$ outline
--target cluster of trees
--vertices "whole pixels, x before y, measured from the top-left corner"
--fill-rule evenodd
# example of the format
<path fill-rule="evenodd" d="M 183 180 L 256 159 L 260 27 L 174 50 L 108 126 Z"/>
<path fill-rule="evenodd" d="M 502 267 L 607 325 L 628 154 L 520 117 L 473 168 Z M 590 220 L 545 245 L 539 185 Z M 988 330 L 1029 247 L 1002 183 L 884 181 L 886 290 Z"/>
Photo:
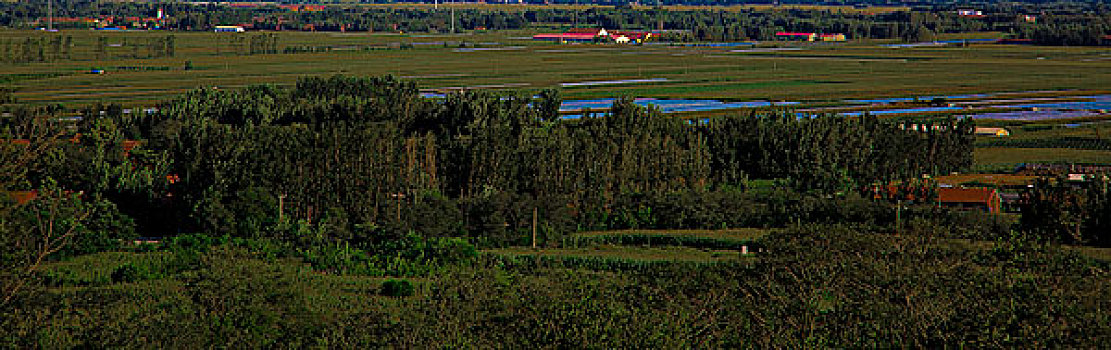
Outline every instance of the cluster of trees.
<path fill-rule="evenodd" d="M 1014 32 L 1017 37 L 1031 39 L 1041 45 L 1059 45 L 1082 46 L 1107 45 L 1109 41 L 1102 38 L 1111 34 L 1111 14 L 1102 16 L 1068 17 L 1061 18 L 1053 17 L 1047 17 L 1036 24 L 1025 25 L 1016 28 Z"/>
<path fill-rule="evenodd" d="M 651 221 L 661 226 L 782 225 L 786 205 L 746 223 L 725 218 L 691 224 L 683 208 L 665 205 L 666 198 L 681 198 L 693 207 L 718 206 L 726 197 L 741 203 L 764 203 L 771 199 L 731 197 L 729 191 L 744 191 L 750 178 L 784 178 L 777 196 L 798 191 L 843 195 L 873 184 L 963 169 L 970 165 L 971 123 L 941 123 L 926 133 L 871 118 L 851 119 L 828 117 L 798 119 L 789 113 L 745 114 L 692 123 L 638 107 L 629 100 L 618 101 L 610 114 L 573 121 L 560 120 L 558 91 L 542 91 L 537 97 L 468 92 L 437 100 L 421 98 L 415 85 L 388 77 L 363 79 L 337 76 L 330 78 L 305 78 L 292 88 L 257 86 L 235 91 L 200 89 L 160 106 L 156 114 L 123 115 L 118 107 L 95 106 L 82 113 L 80 142 L 60 143 L 58 156 L 45 158 L 40 170 L 29 175 L 27 189 L 54 178 L 70 190 L 117 203 L 123 213 L 136 219 L 137 231 L 155 235 L 195 231 L 244 237 L 289 234 L 281 225 L 298 222 L 326 231 L 338 242 L 376 233 L 398 237 L 411 230 L 427 236 L 467 236 L 496 245 L 516 243 L 530 227 L 534 210 L 541 216 L 543 236 L 552 238 L 582 228 L 623 228 Z M 36 119 L 25 111 L 8 120 L 11 132 L 26 134 Z M 654 207 L 661 209 L 642 220 L 626 220 Z M 125 152 L 125 140 L 142 140 L 142 145 Z"/>
<path fill-rule="evenodd" d="M 106 207 L 93 218 L 106 217 L 101 241 L 136 235 L 171 236 L 184 231 L 245 238 L 268 237 L 291 245 L 285 252 L 334 268 L 381 270 L 390 263 L 369 258 L 416 232 L 418 239 L 409 245 L 430 247 L 445 244 L 422 240 L 464 236 L 481 245 L 523 244 L 535 229 L 542 244 L 555 244 L 567 233 L 585 229 L 775 227 L 802 222 L 850 222 L 890 229 L 899 224 L 888 203 L 872 201 L 871 186 L 968 169 L 973 141 L 970 121 L 912 125 L 879 121 L 874 118 L 802 118 L 779 112 L 742 113 L 695 123 L 664 116 L 621 99 L 608 114 L 569 121 L 560 119 L 558 90 L 544 91 L 537 95 L 498 95 L 482 92 L 455 93 L 441 100 L 421 98 L 415 84 L 390 78 L 335 78 L 304 78 L 294 87 L 255 86 L 241 90 L 197 90 L 162 105 L 155 113 L 128 115 L 117 106 L 93 106 L 81 113 L 80 138 L 55 142 L 4 187 L 9 190 L 47 189 L 49 183 Z M 1047 194 L 1034 196 L 1022 229 L 1062 242 L 1106 244 L 1103 239 L 1082 235 L 1103 231 L 1107 192 L 1088 191 L 1082 224 L 1049 227 L 1080 211 L 1058 203 L 1072 192 L 1040 186 Z M 904 220 L 918 220 L 968 238 L 989 239 L 1006 233 L 1010 226 L 986 217 L 955 215 L 925 204 L 904 214 Z M 3 125 L 10 138 L 29 140 L 57 109 L 17 110 Z M 778 179 L 772 187 L 754 187 L 752 179 Z"/>
<path fill-rule="evenodd" d="M 846 191 L 873 183 L 889 183 L 918 177 L 924 174 L 950 173 L 971 167 L 972 142 L 969 138 L 974 128 L 969 119 L 936 123 L 894 123 L 880 122 L 871 116 L 851 121 L 834 118 L 818 118 L 801 122 L 792 115 L 783 115 L 774 118 L 764 117 L 727 118 L 710 122 L 707 126 L 715 173 L 728 179 L 738 174 L 761 178 L 789 178 L 797 188 L 833 191 Z"/>
<path fill-rule="evenodd" d="M 1019 224 L 1022 231 L 1030 232 L 1040 239 L 1062 243 L 1104 246 L 1111 246 L 1111 183 L 1105 174 L 1096 174 L 1088 177 L 1079 184 L 1071 182 L 1066 178 L 1044 178 L 1037 181 L 1031 190 L 1025 193 L 1022 218 Z"/>

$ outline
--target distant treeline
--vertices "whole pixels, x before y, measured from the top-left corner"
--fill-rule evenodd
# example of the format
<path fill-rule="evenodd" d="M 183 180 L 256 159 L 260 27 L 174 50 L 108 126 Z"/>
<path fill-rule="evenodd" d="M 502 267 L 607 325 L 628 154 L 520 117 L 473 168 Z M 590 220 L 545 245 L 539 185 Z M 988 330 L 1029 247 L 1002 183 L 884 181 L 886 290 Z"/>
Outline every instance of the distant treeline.
<path fill-rule="evenodd" d="M 898 39 L 906 41 L 936 40 L 936 34 L 992 31 L 1008 33 L 1014 38 L 1031 39 L 1044 45 L 1098 45 L 1103 36 L 1111 33 L 1111 8 L 1100 2 L 1069 2 L 1044 4 L 1000 4 L 975 7 L 985 12 L 983 17 L 964 17 L 957 14 L 958 7 L 948 4 L 917 7 L 910 11 L 884 12 L 786 9 L 768 10 L 715 10 L 701 9 L 679 10 L 622 6 L 582 10 L 534 8 L 511 10 L 494 7 L 487 9 L 460 9 L 456 11 L 425 9 L 350 7 L 331 7 L 321 11 L 293 12 L 273 6 L 254 8 L 237 8 L 218 5 L 157 4 L 143 3 L 76 4 L 66 10 L 66 16 L 81 17 L 119 16 L 117 23 L 126 23 L 125 16 L 152 17 L 160 7 L 166 16 L 162 27 L 174 30 L 209 30 L 216 25 L 249 24 L 255 29 L 280 30 L 447 32 L 451 30 L 489 30 L 537 28 L 552 26 L 679 30 L 667 36 L 665 40 L 698 41 L 772 40 L 778 31 L 844 33 L 851 39 Z M 46 16 L 43 4 L 1 3 L 0 27 L 29 28 L 36 19 Z M 85 23 L 56 23 L 57 26 L 89 26 Z M 1032 22 L 1025 15 L 1036 16 Z"/>
<path fill-rule="evenodd" d="M 55 62 L 61 60 L 85 59 L 132 58 L 144 58 L 173 57 L 175 53 L 175 39 L 173 35 L 145 38 L 123 38 L 119 43 L 114 45 L 109 43 L 109 37 L 99 36 L 92 47 L 78 50 L 70 35 L 52 34 L 47 36 L 17 37 L 12 37 L 0 39 L 0 62 L 15 63 Z M 75 54 L 77 50 L 84 54 Z"/>

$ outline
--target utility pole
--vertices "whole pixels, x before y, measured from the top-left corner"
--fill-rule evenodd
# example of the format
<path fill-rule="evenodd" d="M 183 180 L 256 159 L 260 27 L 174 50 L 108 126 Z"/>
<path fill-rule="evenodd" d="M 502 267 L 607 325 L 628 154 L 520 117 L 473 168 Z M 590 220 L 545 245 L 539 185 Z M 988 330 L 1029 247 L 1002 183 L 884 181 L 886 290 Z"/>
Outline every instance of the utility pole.
<path fill-rule="evenodd" d="M 279 223 L 283 222 L 284 216 L 284 200 L 287 196 L 283 193 L 278 196 L 279 202 Z"/>
<path fill-rule="evenodd" d="M 537 230 L 538 212 L 538 208 L 534 207 L 532 227 L 532 247 L 534 250 L 537 249 Z"/>
<path fill-rule="evenodd" d="M 53 21 L 53 15 L 52 4 L 53 0 L 48 0 L 48 31 L 52 31 L 53 29 L 52 25 Z"/>
<path fill-rule="evenodd" d="M 902 200 L 900 199 L 896 201 L 896 221 L 895 234 L 898 235 L 900 231 L 901 225 L 901 214 Z"/>
<path fill-rule="evenodd" d="M 453 0 L 451 8 L 451 33 L 455 34 L 455 5 L 454 7 L 455 2 Z"/>

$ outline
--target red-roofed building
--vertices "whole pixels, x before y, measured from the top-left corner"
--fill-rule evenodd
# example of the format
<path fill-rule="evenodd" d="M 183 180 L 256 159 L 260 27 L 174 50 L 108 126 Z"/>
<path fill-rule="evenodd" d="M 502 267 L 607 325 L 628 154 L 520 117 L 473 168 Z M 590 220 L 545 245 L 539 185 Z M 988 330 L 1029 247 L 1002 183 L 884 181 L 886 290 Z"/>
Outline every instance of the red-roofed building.
<path fill-rule="evenodd" d="M 919 185 L 890 185 L 881 187 L 877 186 L 871 188 L 873 199 L 880 200 L 900 201 L 904 200 L 921 203 L 935 203 L 940 206 L 969 210 L 979 210 L 989 213 L 1002 213 L 1002 197 L 996 189 L 986 188 L 935 187 L 931 185 Z"/>
<path fill-rule="evenodd" d="M 982 210 L 989 213 L 1001 213 L 1002 201 L 997 190 L 986 188 L 938 188 L 938 203 L 943 206 L 974 210 Z"/>

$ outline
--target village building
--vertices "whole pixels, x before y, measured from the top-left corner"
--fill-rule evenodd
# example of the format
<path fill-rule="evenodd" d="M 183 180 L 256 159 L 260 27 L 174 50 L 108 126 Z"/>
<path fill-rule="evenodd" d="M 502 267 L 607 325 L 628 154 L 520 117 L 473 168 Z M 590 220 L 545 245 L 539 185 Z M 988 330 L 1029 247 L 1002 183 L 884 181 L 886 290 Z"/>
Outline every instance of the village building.
<path fill-rule="evenodd" d="M 986 188 L 947 188 L 943 187 L 938 189 L 938 203 L 940 206 L 967 210 L 980 210 L 989 213 L 1000 213 L 1002 206 L 1002 198 L 996 189 Z"/>
<path fill-rule="evenodd" d="M 964 9 L 962 10 L 958 10 L 958 15 L 962 17 L 980 18 L 985 17 L 985 16 L 982 11 L 978 10 Z"/>
<path fill-rule="evenodd" d="M 1003 197 L 999 191 L 993 188 L 975 188 L 953 187 L 947 185 L 933 186 L 918 186 L 902 187 L 894 185 L 878 186 L 873 188 L 873 199 L 877 200 L 908 201 L 934 204 L 938 206 L 963 210 L 976 210 L 988 213 L 1001 213 L 1003 209 Z"/>

